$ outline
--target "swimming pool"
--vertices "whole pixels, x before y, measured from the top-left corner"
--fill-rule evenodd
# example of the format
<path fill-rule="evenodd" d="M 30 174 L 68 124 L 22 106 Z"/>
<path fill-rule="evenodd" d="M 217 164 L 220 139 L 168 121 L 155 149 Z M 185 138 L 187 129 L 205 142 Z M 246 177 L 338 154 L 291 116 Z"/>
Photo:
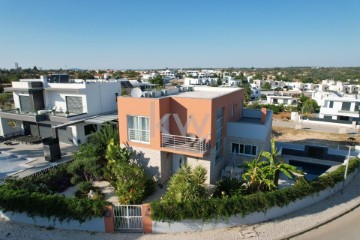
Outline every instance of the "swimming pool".
<path fill-rule="evenodd" d="M 318 164 L 304 162 L 293 160 L 289 160 L 289 164 L 297 167 L 297 169 L 302 170 L 305 175 L 304 176 L 307 180 L 311 181 L 315 179 L 327 171 L 330 167 L 331 166 L 327 166 Z"/>
<path fill-rule="evenodd" d="M 31 159 L 24 158 L 20 156 L 16 156 L 16 155 L 10 153 L 0 152 L 0 181 L 6 177 L 25 170 L 26 169 L 30 168 L 33 166 L 26 164 L 32 161 L 31 160 Z"/>

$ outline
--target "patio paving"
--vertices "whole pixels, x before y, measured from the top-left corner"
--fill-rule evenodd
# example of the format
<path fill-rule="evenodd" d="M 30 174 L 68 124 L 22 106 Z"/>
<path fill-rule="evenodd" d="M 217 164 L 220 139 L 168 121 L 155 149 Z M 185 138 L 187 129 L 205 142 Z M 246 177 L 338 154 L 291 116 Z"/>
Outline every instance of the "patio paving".
<path fill-rule="evenodd" d="M 16 156 L 17 158 L 26 159 L 26 163 L 27 167 L 11 174 L 11 176 L 18 177 L 22 178 L 31 175 L 48 167 L 57 165 L 57 164 L 71 160 L 73 154 L 77 149 L 77 147 L 68 144 L 60 143 L 61 155 L 61 159 L 51 162 L 45 160 L 43 149 L 43 144 L 31 144 L 15 143 L 12 145 L 6 145 L 3 141 L 0 145 L 0 152 L 5 153 L 4 156 L 9 155 Z M 0 161 L 0 174 L 3 170 L 3 168 Z M 15 161 L 13 168 L 16 169 L 18 164 Z"/>

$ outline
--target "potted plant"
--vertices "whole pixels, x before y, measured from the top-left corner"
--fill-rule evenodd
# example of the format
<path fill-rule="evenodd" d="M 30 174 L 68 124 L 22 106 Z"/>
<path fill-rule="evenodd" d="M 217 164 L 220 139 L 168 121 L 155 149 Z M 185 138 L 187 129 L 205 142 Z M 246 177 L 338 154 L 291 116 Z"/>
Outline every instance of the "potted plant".
<path fill-rule="evenodd" d="M 67 117 L 69 116 L 69 111 L 65 111 L 66 118 Z"/>
<path fill-rule="evenodd" d="M 20 113 L 20 108 L 16 108 L 16 112 L 19 113 Z"/>
<path fill-rule="evenodd" d="M 55 110 L 53 108 L 51 111 L 52 116 L 53 115 L 55 115 Z"/>

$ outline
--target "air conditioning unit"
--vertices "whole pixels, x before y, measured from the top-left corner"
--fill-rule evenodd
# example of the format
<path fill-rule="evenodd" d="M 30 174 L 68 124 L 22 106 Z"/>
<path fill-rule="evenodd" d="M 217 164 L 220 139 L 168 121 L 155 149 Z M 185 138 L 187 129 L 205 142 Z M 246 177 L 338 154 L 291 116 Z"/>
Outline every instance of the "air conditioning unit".
<path fill-rule="evenodd" d="M 150 92 L 143 92 L 142 96 L 146 98 L 151 97 Z"/>
<path fill-rule="evenodd" d="M 155 98 L 156 96 L 156 92 L 152 91 L 151 93 L 150 91 L 150 97 Z"/>

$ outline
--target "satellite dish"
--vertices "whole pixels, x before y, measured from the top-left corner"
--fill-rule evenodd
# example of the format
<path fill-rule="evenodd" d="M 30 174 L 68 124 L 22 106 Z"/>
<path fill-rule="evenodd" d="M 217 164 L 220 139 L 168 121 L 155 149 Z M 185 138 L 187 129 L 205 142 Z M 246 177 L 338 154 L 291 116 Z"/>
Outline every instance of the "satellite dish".
<path fill-rule="evenodd" d="M 141 89 L 137 87 L 138 88 L 133 88 L 131 91 L 131 96 L 133 97 L 140 98 L 142 95 L 142 90 Z"/>

